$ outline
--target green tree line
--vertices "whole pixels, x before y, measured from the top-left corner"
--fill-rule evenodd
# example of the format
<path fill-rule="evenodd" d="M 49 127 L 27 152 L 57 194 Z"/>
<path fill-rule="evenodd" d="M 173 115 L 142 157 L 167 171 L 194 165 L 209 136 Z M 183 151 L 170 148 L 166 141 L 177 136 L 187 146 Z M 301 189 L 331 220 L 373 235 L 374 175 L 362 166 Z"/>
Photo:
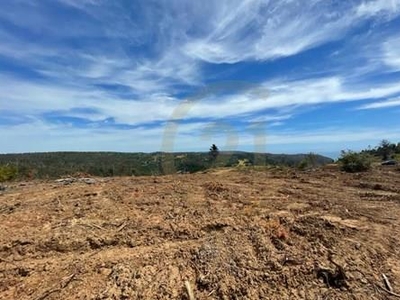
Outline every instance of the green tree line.
<path fill-rule="evenodd" d="M 79 173 L 95 176 L 130 176 L 159 175 L 177 173 L 191 173 L 205 170 L 212 167 L 232 167 L 237 165 L 240 160 L 247 160 L 252 164 L 296 166 L 308 155 L 257 154 L 257 160 L 254 153 L 242 152 L 222 152 L 214 148 L 210 148 L 210 152 L 168 153 L 157 152 L 153 153 L 129 153 L 107 152 L 58 152 L 14 154 L 0 154 L 0 177 L 2 181 L 18 178 L 25 179 L 40 178 L 38 179 L 57 178 L 64 176 L 73 176 Z M 315 164 L 324 164 L 332 162 L 331 158 L 315 155 Z"/>

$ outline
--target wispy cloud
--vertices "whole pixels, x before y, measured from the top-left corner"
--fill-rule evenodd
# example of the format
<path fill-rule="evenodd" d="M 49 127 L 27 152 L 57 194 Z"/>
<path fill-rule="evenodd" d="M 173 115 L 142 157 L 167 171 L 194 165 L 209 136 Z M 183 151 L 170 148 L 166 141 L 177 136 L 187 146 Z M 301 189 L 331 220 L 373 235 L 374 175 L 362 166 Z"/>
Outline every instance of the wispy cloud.
<path fill-rule="evenodd" d="M 398 82 L 383 85 L 353 86 L 346 86 L 341 78 L 334 77 L 296 81 L 266 82 L 257 87 L 243 90 L 237 88 L 235 84 L 224 86 L 217 94 L 213 93 L 203 95 L 203 87 L 198 92 L 192 91 L 185 102 L 178 98 L 162 93 L 147 93 L 145 98 L 138 96 L 131 98 L 116 95 L 109 91 L 82 86 L 54 84 L 40 81 L 34 82 L 3 76 L 0 91 L 5 101 L 1 108 L 6 111 L 17 111 L 22 114 L 30 114 L 39 116 L 46 112 L 64 112 L 68 117 L 70 109 L 83 108 L 89 108 L 98 111 L 97 120 L 101 114 L 105 120 L 109 118 L 120 124 L 138 125 L 156 121 L 167 121 L 177 119 L 219 119 L 237 117 L 252 119 L 259 113 L 265 110 L 292 107 L 372 99 L 379 99 L 391 96 L 400 92 L 400 86 Z M 195 95 L 200 95 L 200 99 Z"/>
<path fill-rule="evenodd" d="M 221 124 L 214 131 L 210 131 L 211 127 L 202 123 L 181 125 L 172 133 L 166 133 L 164 125 L 153 128 L 128 129 L 120 130 L 113 128 L 77 128 L 69 124 L 47 124 L 38 120 L 33 123 L 14 125 L 5 127 L 0 125 L 0 135 L 9 142 L 1 148 L 0 153 L 15 152 L 32 152 L 69 150 L 76 151 L 122 151 L 127 152 L 148 151 L 152 149 L 156 151 L 207 151 L 206 144 L 217 141 L 222 150 L 236 150 L 241 149 L 253 151 L 262 147 L 271 152 L 277 149 L 290 149 L 289 152 L 304 151 L 313 151 L 313 149 L 324 152 L 348 148 L 349 143 L 357 143 L 361 145 L 375 144 L 384 139 L 399 139 L 400 131 L 396 128 L 388 128 L 384 129 L 372 127 L 358 128 L 322 128 L 308 131 L 276 130 L 271 127 L 255 132 L 250 129 L 232 127 Z M 257 139 L 262 134 L 263 139 Z"/>
<path fill-rule="evenodd" d="M 368 17 L 377 15 L 378 14 L 386 14 L 386 17 L 393 17 L 400 12 L 400 1 L 396 0 L 369 0 L 367 1 L 362 1 L 360 5 L 358 6 L 356 10 L 356 14 L 359 16 L 368 16 Z"/>
<path fill-rule="evenodd" d="M 212 63 L 233 63 L 245 60 L 266 60 L 293 55 L 321 44 L 341 38 L 351 29 L 358 25 L 360 21 L 379 15 L 391 18 L 399 14 L 400 1 L 394 0 L 363 1 L 357 4 L 350 2 L 343 2 L 337 3 L 338 7 L 333 8 L 328 1 L 310 1 L 305 6 L 303 1 L 283 1 L 275 2 L 252 0 L 248 1 L 241 1 L 237 3 L 222 1 L 221 10 L 217 9 L 215 14 L 210 15 L 210 21 L 206 23 L 211 33 L 205 36 L 189 41 L 185 46 L 186 53 L 191 56 Z M 230 4 L 232 9 L 226 9 Z"/>
<path fill-rule="evenodd" d="M 396 36 L 389 39 L 385 42 L 384 43 L 382 48 L 383 54 L 383 59 L 384 63 L 392 69 L 396 71 L 400 71 L 400 36 Z"/>
<path fill-rule="evenodd" d="M 400 99 L 392 99 L 390 100 L 378 102 L 375 102 L 363 105 L 357 108 L 360 109 L 376 109 L 392 107 L 400 106 Z"/>
<path fill-rule="evenodd" d="M 85 9 L 89 6 L 94 5 L 98 5 L 103 1 L 101 0 L 56 0 L 59 2 L 66 5 L 71 6 L 75 8 L 81 9 Z"/>

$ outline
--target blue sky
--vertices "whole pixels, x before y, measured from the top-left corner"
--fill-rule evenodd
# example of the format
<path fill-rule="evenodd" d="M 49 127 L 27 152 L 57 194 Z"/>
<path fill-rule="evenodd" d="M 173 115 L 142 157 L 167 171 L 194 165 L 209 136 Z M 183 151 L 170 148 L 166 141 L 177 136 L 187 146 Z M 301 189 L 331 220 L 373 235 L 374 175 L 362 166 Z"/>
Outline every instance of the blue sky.
<path fill-rule="evenodd" d="M 400 0 L 283 0 L 279 1 L 257 0 L 205 0 L 201 1 L 167 0 L 132 1 L 124 0 L 4 0 L 0 15 L 0 153 L 73 150 L 74 151 L 207 151 L 210 144 L 215 143 L 223 150 L 265 151 L 279 153 L 317 152 L 334 156 L 342 149 L 361 149 L 385 139 L 400 142 Z"/>

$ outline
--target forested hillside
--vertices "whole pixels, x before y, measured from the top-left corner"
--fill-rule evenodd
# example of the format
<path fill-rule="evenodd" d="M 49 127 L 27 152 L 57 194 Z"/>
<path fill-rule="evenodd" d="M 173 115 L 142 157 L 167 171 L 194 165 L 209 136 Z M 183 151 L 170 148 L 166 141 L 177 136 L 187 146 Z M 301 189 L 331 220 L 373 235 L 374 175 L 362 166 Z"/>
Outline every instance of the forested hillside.
<path fill-rule="evenodd" d="M 318 155 L 310 154 L 287 155 L 283 154 L 258 154 L 243 152 L 221 152 L 213 159 L 208 152 L 174 153 L 164 153 L 160 152 L 150 153 L 128 153 L 106 152 L 50 152 L 46 153 L 0 154 L 0 173 L 3 173 L 3 177 L 36 178 L 52 178 L 79 173 L 83 173 L 95 176 L 120 176 L 159 175 L 177 173 L 191 173 L 201 171 L 213 167 L 233 167 L 239 164 L 250 165 L 277 165 L 296 166 L 302 162 L 307 161 L 314 166 L 332 162 L 332 159 Z"/>

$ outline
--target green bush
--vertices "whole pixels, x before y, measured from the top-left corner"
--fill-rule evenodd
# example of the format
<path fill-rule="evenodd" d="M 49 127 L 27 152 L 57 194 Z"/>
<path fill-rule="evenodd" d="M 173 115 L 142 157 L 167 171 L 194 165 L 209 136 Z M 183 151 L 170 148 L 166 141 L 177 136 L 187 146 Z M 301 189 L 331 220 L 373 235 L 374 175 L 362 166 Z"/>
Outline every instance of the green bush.
<path fill-rule="evenodd" d="M 342 170 L 346 172 L 354 173 L 359 172 L 363 172 L 367 171 L 371 168 L 371 164 L 372 162 L 371 158 L 368 154 L 364 153 L 359 153 L 355 152 L 348 150 L 350 151 L 343 151 L 341 152 L 341 156 L 338 160 Z"/>
<path fill-rule="evenodd" d="M 300 161 L 298 165 L 297 164 L 297 168 L 301 171 L 303 171 L 307 169 L 309 165 L 308 161 L 306 159 L 302 159 L 304 160 Z"/>
<path fill-rule="evenodd" d="M 16 178 L 18 174 L 18 171 L 16 167 L 15 166 L 5 165 L 4 166 L 0 166 L 0 182 L 3 182 L 11 180 Z"/>

